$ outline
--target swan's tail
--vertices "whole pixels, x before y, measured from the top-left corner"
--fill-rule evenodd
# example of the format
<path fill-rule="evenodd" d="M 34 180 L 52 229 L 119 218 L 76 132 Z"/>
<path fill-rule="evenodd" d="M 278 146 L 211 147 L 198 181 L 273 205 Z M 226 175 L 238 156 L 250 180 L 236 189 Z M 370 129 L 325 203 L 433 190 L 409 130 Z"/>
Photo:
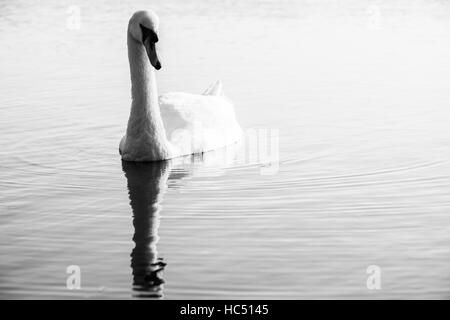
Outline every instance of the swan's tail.
<path fill-rule="evenodd" d="M 222 87 L 222 84 L 220 80 L 217 80 L 208 87 L 202 94 L 205 95 L 218 96 L 222 96 L 224 95 Z"/>

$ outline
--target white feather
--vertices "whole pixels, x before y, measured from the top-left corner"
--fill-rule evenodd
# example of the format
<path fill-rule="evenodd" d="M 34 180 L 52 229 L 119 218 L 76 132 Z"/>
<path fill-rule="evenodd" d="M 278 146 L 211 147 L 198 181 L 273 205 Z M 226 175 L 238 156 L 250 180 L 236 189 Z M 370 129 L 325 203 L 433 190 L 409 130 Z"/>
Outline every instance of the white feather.
<path fill-rule="evenodd" d="M 233 103 L 224 96 L 208 95 L 199 95 L 184 93 L 170 93 L 160 96 L 159 101 L 167 138 L 173 148 L 173 152 L 177 155 L 182 155 L 200 153 L 216 149 L 233 143 L 239 140 L 242 134 L 242 130 L 236 120 Z"/>

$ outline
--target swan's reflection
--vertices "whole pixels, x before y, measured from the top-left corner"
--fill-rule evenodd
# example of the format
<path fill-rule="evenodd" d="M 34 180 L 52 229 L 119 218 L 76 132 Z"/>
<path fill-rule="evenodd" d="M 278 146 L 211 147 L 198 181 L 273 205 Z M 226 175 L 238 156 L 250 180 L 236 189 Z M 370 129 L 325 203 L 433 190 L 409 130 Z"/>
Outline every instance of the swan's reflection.
<path fill-rule="evenodd" d="M 131 254 L 131 263 L 133 278 L 133 289 L 136 297 L 159 298 L 163 296 L 163 287 L 164 281 L 162 277 L 166 263 L 158 256 L 157 245 L 159 239 L 158 232 L 160 221 L 161 202 L 170 180 L 172 188 L 176 188 L 177 182 L 189 176 L 217 176 L 224 173 L 223 169 L 235 160 L 236 147 L 229 148 L 205 154 L 181 158 L 174 160 L 145 163 L 127 162 L 122 160 L 122 168 L 127 179 L 130 202 L 133 213 L 134 234 L 133 239 L 135 246 Z M 174 165 L 179 169 L 171 172 Z M 210 169 L 202 172 L 204 168 Z"/>
<path fill-rule="evenodd" d="M 165 161 L 150 163 L 136 163 L 122 161 L 122 167 L 128 182 L 129 197 L 133 213 L 134 234 L 133 239 L 135 246 L 131 254 L 131 263 L 133 278 L 133 289 L 137 297 L 152 297 L 157 298 L 163 296 L 163 284 L 162 273 L 166 264 L 161 258 L 158 258 L 157 245 L 158 240 L 159 216 L 161 208 L 161 201 L 167 187 L 167 182 L 171 167 L 170 161 Z"/>

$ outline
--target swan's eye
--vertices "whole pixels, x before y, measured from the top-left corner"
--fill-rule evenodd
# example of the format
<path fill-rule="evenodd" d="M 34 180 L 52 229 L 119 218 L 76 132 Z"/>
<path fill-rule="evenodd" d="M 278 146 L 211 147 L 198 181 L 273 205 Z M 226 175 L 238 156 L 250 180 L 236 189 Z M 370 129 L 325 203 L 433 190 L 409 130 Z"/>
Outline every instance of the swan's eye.
<path fill-rule="evenodd" d="M 143 42 L 148 39 L 150 42 L 155 43 L 159 40 L 157 35 L 153 30 L 143 26 L 144 25 L 140 25 L 142 32 L 142 42 Z"/>

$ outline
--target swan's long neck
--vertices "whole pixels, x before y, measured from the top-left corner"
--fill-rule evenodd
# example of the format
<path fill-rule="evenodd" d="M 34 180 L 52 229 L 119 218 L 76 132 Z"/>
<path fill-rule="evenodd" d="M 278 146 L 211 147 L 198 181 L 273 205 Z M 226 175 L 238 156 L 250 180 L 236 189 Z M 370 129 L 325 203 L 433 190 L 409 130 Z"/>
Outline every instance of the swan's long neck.
<path fill-rule="evenodd" d="M 143 45 L 139 43 L 128 33 L 127 43 L 132 87 L 132 103 L 130 116 L 127 129 L 127 138 L 134 144 L 145 145 L 145 152 L 154 154 L 154 158 L 164 158 L 168 152 L 168 144 L 164 127 L 160 112 L 155 75 L 155 70 L 150 63 Z"/>

